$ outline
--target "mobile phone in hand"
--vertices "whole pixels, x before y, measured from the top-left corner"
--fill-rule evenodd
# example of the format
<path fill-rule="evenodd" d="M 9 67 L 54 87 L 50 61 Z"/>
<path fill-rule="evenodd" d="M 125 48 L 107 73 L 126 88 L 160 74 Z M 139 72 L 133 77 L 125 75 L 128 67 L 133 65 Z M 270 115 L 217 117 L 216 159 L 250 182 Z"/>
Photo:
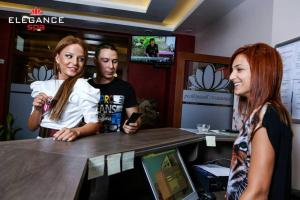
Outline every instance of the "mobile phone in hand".
<path fill-rule="evenodd" d="M 137 112 L 133 112 L 129 118 L 128 119 L 126 123 L 126 125 L 129 125 L 131 123 L 135 123 L 142 114 L 142 113 Z"/>

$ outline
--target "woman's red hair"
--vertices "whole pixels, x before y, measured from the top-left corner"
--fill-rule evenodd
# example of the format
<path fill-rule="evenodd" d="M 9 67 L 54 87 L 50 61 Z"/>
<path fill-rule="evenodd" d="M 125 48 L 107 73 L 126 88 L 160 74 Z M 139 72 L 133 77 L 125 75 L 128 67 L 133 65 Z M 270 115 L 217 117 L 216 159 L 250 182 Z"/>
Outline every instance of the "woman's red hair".
<path fill-rule="evenodd" d="M 231 58 L 231 67 L 235 58 L 240 54 L 245 55 L 250 66 L 251 76 L 251 83 L 250 94 L 248 98 L 243 96 L 239 96 L 239 112 L 244 116 L 244 120 L 247 120 L 255 109 L 256 109 L 268 102 L 274 106 L 278 113 L 280 118 L 286 125 L 290 126 L 291 124 L 289 114 L 286 109 L 282 103 L 280 92 L 283 70 L 283 66 L 281 58 L 279 54 L 276 49 L 266 44 L 262 43 L 258 43 L 256 44 L 248 45 L 240 48 L 235 51 Z M 255 123 L 254 128 L 259 121 L 258 114 L 254 115 Z"/>

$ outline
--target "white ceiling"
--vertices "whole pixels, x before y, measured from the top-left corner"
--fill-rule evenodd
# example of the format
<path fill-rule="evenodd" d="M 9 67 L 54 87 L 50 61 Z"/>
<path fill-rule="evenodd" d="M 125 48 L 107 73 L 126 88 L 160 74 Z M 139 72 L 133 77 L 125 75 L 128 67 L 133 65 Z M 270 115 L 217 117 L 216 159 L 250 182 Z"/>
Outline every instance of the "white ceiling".
<path fill-rule="evenodd" d="M 28 0 L 12 0 L 10 1 L 0 1 L 0 17 L 5 18 L 16 15 L 28 14 L 33 7 L 38 7 L 42 9 L 44 15 L 55 16 L 61 16 L 65 17 L 65 25 L 75 27 L 93 28 L 115 32 L 122 32 L 134 34 L 168 34 L 177 33 L 194 35 L 201 32 L 208 26 L 221 17 L 225 15 L 245 0 L 40 0 L 36 1 Z"/>

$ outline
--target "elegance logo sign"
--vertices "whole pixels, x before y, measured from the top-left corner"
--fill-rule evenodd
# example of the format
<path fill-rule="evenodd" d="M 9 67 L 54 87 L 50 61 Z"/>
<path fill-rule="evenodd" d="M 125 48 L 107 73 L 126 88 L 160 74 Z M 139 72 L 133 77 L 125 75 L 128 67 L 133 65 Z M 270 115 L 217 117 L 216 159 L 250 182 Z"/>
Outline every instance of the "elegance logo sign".
<path fill-rule="evenodd" d="M 33 8 L 30 13 L 30 15 L 42 15 L 42 10 L 38 8 Z"/>
<path fill-rule="evenodd" d="M 64 23 L 63 18 L 64 20 L 64 17 L 48 16 L 42 16 L 43 11 L 39 8 L 36 7 L 32 9 L 31 10 L 29 15 L 31 16 L 24 15 L 20 18 L 21 17 L 9 17 L 8 19 L 9 23 L 22 24 L 27 24 L 27 30 L 32 31 L 42 31 L 46 29 L 45 23 L 46 24 L 60 24 Z"/>

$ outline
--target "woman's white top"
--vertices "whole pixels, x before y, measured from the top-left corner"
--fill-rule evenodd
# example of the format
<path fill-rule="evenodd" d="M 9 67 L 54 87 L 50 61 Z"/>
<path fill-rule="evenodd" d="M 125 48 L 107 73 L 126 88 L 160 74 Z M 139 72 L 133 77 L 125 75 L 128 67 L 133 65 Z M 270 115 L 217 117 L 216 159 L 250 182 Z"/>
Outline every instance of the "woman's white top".
<path fill-rule="evenodd" d="M 97 107 L 100 95 L 100 90 L 93 87 L 87 82 L 87 79 L 80 78 L 74 85 L 73 90 L 70 95 L 64 110 L 59 120 L 55 121 L 49 119 L 49 111 L 43 112 L 43 117 L 40 126 L 42 127 L 60 130 L 65 127 L 68 128 L 74 128 L 80 123 L 83 117 L 85 123 L 94 123 L 98 122 L 98 114 Z M 39 81 L 33 82 L 30 86 L 32 90 L 31 96 L 34 98 L 40 93 L 45 93 L 47 96 L 54 97 L 64 80 L 56 80 L 52 79 L 52 80 L 43 81 Z"/>

